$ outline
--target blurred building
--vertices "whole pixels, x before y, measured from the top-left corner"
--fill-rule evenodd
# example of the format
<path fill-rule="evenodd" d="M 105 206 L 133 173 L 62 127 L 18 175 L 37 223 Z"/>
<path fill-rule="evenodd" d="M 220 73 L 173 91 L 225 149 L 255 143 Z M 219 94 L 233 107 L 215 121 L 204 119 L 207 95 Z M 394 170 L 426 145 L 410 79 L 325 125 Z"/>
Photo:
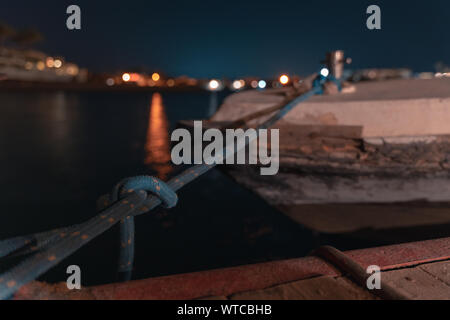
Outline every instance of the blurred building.
<path fill-rule="evenodd" d="M 75 81 L 84 82 L 87 78 L 87 70 L 79 68 L 76 64 L 68 62 L 62 57 L 56 57 L 50 56 L 42 52 L 34 50 L 24 50 L 8 48 L 0 48 L 0 75 L 8 80 L 19 81 L 50 82 L 66 82 Z"/>

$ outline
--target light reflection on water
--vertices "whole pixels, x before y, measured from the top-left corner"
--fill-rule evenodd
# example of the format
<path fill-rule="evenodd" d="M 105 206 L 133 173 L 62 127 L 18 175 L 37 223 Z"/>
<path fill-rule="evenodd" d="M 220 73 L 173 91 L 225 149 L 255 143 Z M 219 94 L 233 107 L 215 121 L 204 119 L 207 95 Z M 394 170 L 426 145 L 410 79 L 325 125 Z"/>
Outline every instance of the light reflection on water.
<path fill-rule="evenodd" d="M 169 122 L 168 122 L 161 96 L 159 93 L 153 93 L 151 101 L 146 140 L 144 148 L 145 152 L 144 164 L 149 165 L 155 170 L 159 178 L 165 180 L 173 168 L 170 163 L 171 158 L 170 155 L 169 130 Z"/>

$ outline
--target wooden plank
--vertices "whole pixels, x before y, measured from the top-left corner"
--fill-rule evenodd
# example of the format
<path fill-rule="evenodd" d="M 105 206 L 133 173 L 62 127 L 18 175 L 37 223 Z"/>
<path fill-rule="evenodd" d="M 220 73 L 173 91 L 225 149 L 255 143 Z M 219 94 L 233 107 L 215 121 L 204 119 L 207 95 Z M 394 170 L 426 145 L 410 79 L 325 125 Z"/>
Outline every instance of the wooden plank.
<path fill-rule="evenodd" d="M 331 125 L 321 125 L 317 124 L 307 125 L 298 125 L 282 121 L 281 121 L 272 127 L 280 129 L 280 141 L 282 145 L 290 145 L 289 141 L 284 141 L 290 138 L 294 139 L 292 142 L 301 137 L 307 137 L 311 138 L 318 137 L 335 137 L 353 139 L 360 139 L 362 134 L 362 126 Z M 295 146 L 299 142 L 293 143 Z"/>
<path fill-rule="evenodd" d="M 397 290 L 411 299 L 426 300 L 450 300 L 450 286 L 433 276 L 429 273 L 424 271 L 420 266 L 415 268 L 408 268 L 390 271 L 382 273 L 382 281 L 386 282 Z M 442 267 L 442 265 L 437 267 L 438 268 Z"/>
<path fill-rule="evenodd" d="M 76 298 L 70 295 L 74 292 L 66 289 L 65 298 L 96 299 L 104 300 L 131 299 L 195 299 L 214 296 L 227 296 L 240 292 L 263 289 L 286 283 L 319 276 L 341 276 L 340 271 L 318 257 L 305 257 L 302 258 L 213 270 L 131 281 L 83 288 L 77 291 Z M 439 239 L 372 248 L 344 252 L 365 268 L 369 265 L 378 265 L 383 270 L 417 265 L 421 263 L 450 259 L 450 238 Z M 47 287 L 36 281 L 22 287 L 15 295 L 15 299 L 36 299 L 38 291 L 41 299 L 55 299 L 55 291 L 51 285 Z M 65 283 L 61 283 L 61 288 L 65 287 Z"/>
<path fill-rule="evenodd" d="M 438 262 L 429 264 L 421 265 L 420 268 L 431 275 L 438 279 L 444 283 L 450 286 L 450 261 L 445 261 L 441 262 Z M 450 291 L 449 294 L 450 296 Z"/>
<path fill-rule="evenodd" d="M 302 280 L 285 284 L 262 290 L 250 291 L 233 295 L 229 297 L 232 300 L 372 300 L 377 298 L 345 277 L 323 276 L 310 279 Z"/>
<path fill-rule="evenodd" d="M 228 297 L 211 297 L 208 299 L 254 300 L 326 300 L 331 299 L 336 300 L 347 300 L 351 299 L 364 300 L 378 299 L 368 291 L 357 285 L 346 277 L 322 276 L 309 279 L 296 281 L 260 290 L 255 290 L 234 294 Z M 392 285 L 397 290 L 411 299 L 429 299 L 450 300 L 450 261 L 444 261 L 442 262 L 432 263 L 418 266 L 414 268 L 408 268 L 391 271 L 382 272 L 382 281 Z"/>
<path fill-rule="evenodd" d="M 346 277 L 324 276 L 309 279 L 296 281 L 260 290 L 248 291 L 231 295 L 227 297 L 223 296 L 219 297 L 209 297 L 206 299 L 257 300 L 324 300 L 331 299 L 346 300 L 350 299 L 367 300 L 379 299 L 368 291 L 357 285 Z M 382 281 L 390 284 L 397 290 L 411 299 L 429 299 L 450 300 L 450 261 L 444 261 L 416 266 L 417 267 L 390 271 L 386 271 L 382 273 Z"/>

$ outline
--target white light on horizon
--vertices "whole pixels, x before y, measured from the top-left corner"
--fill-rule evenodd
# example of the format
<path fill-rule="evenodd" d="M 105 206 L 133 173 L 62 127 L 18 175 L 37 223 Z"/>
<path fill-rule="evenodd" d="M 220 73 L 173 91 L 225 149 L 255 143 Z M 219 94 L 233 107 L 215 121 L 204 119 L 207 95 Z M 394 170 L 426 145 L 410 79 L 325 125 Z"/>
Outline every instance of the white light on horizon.
<path fill-rule="evenodd" d="M 329 74 L 329 70 L 327 68 L 323 68 L 320 70 L 320 74 L 325 77 L 327 77 Z"/>
<path fill-rule="evenodd" d="M 131 77 L 129 73 L 124 73 L 122 76 L 122 80 L 126 82 L 130 81 Z"/>
<path fill-rule="evenodd" d="M 216 80 L 214 79 L 210 81 L 208 85 L 210 90 L 217 90 L 219 87 L 219 82 Z"/>
<path fill-rule="evenodd" d="M 113 86 L 115 83 L 114 79 L 113 78 L 109 78 L 106 80 L 106 84 L 109 86 Z"/>
<path fill-rule="evenodd" d="M 243 85 L 242 84 L 242 80 L 235 80 L 232 85 L 233 85 L 233 88 L 237 90 L 241 89 Z"/>
<path fill-rule="evenodd" d="M 266 81 L 262 80 L 261 79 L 258 83 L 258 87 L 262 89 L 263 89 L 265 88 L 267 84 L 266 85 Z"/>
<path fill-rule="evenodd" d="M 56 68 L 60 68 L 62 65 L 62 61 L 58 59 L 55 59 L 53 63 L 54 67 Z"/>
<path fill-rule="evenodd" d="M 284 75 L 281 75 L 279 79 L 280 83 L 284 85 L 288 83 L 289 81 L 289 77 L 287 75 L 283 74 Z"/>

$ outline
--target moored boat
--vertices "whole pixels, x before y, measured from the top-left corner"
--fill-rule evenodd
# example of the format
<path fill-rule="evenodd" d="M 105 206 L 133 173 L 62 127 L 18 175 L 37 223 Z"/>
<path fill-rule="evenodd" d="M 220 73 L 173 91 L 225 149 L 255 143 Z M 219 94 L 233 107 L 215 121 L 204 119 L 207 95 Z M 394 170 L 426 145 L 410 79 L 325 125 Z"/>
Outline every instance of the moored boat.
<path fill-rule="evenodd" d="M 450 78 L 417 79 L 400 77 L 396 79 L 356 82 L 346 86 L 342 92 L 330 90 L 323 95 L 317 95 L 298 105 L 270 128 L 279 128 L 279 170 L 276 175 L 266 176 L 260 174 L 260 165 L 237 164 L 221 166 L 235 181 L 253 191 L 270 204 L 279 209 L 297 222 L 320 232 L 329 233 L 347 233 L 369 228 L 382 230 L 391 229 L 450 225 L 450 125 Z M 271 117 L 277 105 L 283 105 L 299 88 L 286 87 L 275 89 L 244 91 L 229 96 L 205 126 L 226 128 L 228 123 L 235 124 L 244 118 L 246 127 L 256 127 Z M 309 80 L 305 79 L 303 84 L 307 89 Z"/>

